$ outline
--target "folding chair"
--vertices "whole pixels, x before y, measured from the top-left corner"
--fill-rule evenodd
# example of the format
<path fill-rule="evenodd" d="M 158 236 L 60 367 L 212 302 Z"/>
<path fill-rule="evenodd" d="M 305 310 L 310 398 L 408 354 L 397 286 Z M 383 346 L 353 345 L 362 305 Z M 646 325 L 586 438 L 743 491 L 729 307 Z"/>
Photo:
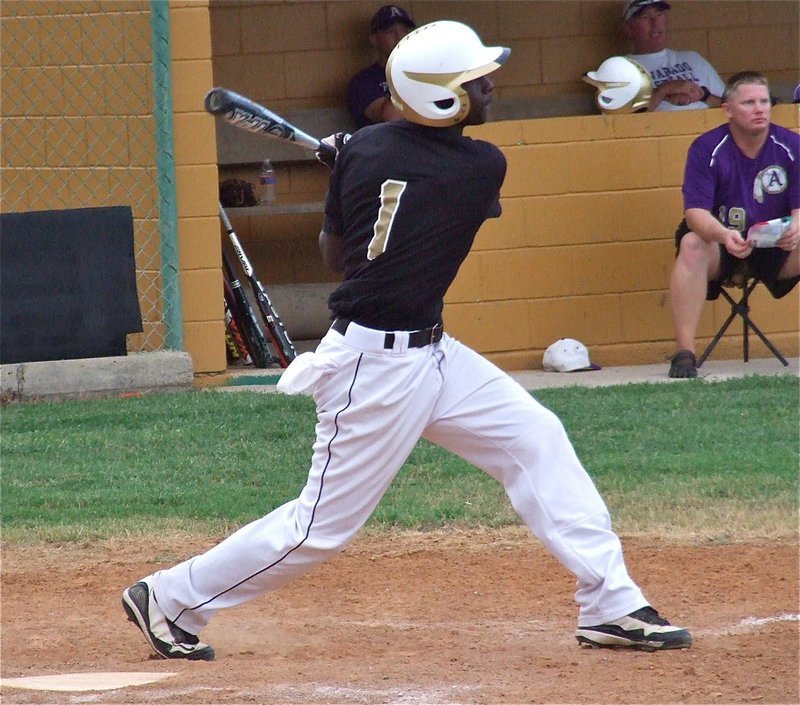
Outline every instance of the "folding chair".
<path fill-rule="evenodd" d="M 788 362 L 784 357 L 757 326 L 750 317 L 749 295 L 761 281 L 748 272 L 741 274 L 736 274 L 730 279 L 723 283 L 719 293 L 731 304 L 731 311 L 727 318 L 698 360 L 696 364 L 697 369 L 703 364 L 733 321 L 737 316 L 741 317 L 743 324 L 743 362 L 749 362 L 749 331 L 752 330 L 761 340 L 764 344 L 784 366 L 788 366 Z M 736 301 L 725 288 L 738 288 L 742 291 L 740 299 Z"/>

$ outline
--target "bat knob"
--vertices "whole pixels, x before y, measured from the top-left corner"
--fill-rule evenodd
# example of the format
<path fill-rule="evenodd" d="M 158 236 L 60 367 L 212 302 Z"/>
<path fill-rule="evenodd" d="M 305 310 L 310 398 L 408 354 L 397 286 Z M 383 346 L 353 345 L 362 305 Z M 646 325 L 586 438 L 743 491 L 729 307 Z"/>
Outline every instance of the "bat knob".
<path fill-rule="evenodd" d="M 224 95 L 222 90 L 218 88 L 212 88 L 206 95 L 204 101 L 205 110 L 212 114 L 216 114 L 222 111 L 224 103 Z"/>

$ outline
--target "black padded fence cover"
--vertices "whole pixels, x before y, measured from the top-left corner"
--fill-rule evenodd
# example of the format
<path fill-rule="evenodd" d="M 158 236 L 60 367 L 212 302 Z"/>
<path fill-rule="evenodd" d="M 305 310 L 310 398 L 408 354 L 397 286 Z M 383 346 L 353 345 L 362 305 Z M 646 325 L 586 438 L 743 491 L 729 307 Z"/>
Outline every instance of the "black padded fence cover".
<path fill-rule="evenodd" d="M 137 296 L 132 212 L 129 206 L 102 207 L 0 214 L 0 363 L 13 363 L 126 355 L 126 334 L 142 331 L 142 320 Z"/>

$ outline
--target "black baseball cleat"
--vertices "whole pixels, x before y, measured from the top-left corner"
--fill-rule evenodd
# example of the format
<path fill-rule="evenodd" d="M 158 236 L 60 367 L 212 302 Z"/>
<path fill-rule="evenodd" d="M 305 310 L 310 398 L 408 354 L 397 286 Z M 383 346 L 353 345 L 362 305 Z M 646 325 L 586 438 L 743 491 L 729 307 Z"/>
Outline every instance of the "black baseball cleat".
<path fill-rule="evenodd" d="M 140 581 L 123 591 L 122 603 L 128 619 L 140 629 L 156 655 L 165 659 L 214 660 L 215 654 L 212 647 L 199 641 L 197 637 L 188 633 L 167 619 L 154 597 L 147 581 Z"/>
<path fill-rule="evenodd" d="M 659 616 L 657 611 L 648 605 L 617 620 L 602 625 L 579 627 L 576 632 L 576 640 L 584 647 L 623 648 L 653 651 L 688 648 L 692 643 L 692 637 L 688 630 L 674 626 Z"/>

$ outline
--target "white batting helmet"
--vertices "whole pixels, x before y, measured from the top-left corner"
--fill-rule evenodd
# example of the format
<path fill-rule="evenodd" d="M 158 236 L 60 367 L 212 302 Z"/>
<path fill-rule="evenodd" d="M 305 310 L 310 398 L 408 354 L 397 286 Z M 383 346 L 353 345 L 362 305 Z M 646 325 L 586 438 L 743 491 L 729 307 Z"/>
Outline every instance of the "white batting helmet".
<path fill-rule="evenodd" d="M 397 45 L 387 61 L 386 75 L 393 103 L 409 121 L 424 125 L 440 127 L 454 125 L 465 119 L 470 109 L 469 98 L 461 84 L 497 70 L 507 59 L 511 50 L 505 47 L 485 47 L 475 32 L 469 26 L 453 21 L 436 21 L 420 27 L 406 35 Z"/>
<path fill-rule="evenodd" d="M 652 79 L 646 69 L 637 62 L 622 56 L 614 56 L 602 62 L 596 71 L 589 71 L 583 77 L 584 81 L 596 87 L 596 103 L 602 113 L 628 113 L 646 110 L 653 91 Z"/>

